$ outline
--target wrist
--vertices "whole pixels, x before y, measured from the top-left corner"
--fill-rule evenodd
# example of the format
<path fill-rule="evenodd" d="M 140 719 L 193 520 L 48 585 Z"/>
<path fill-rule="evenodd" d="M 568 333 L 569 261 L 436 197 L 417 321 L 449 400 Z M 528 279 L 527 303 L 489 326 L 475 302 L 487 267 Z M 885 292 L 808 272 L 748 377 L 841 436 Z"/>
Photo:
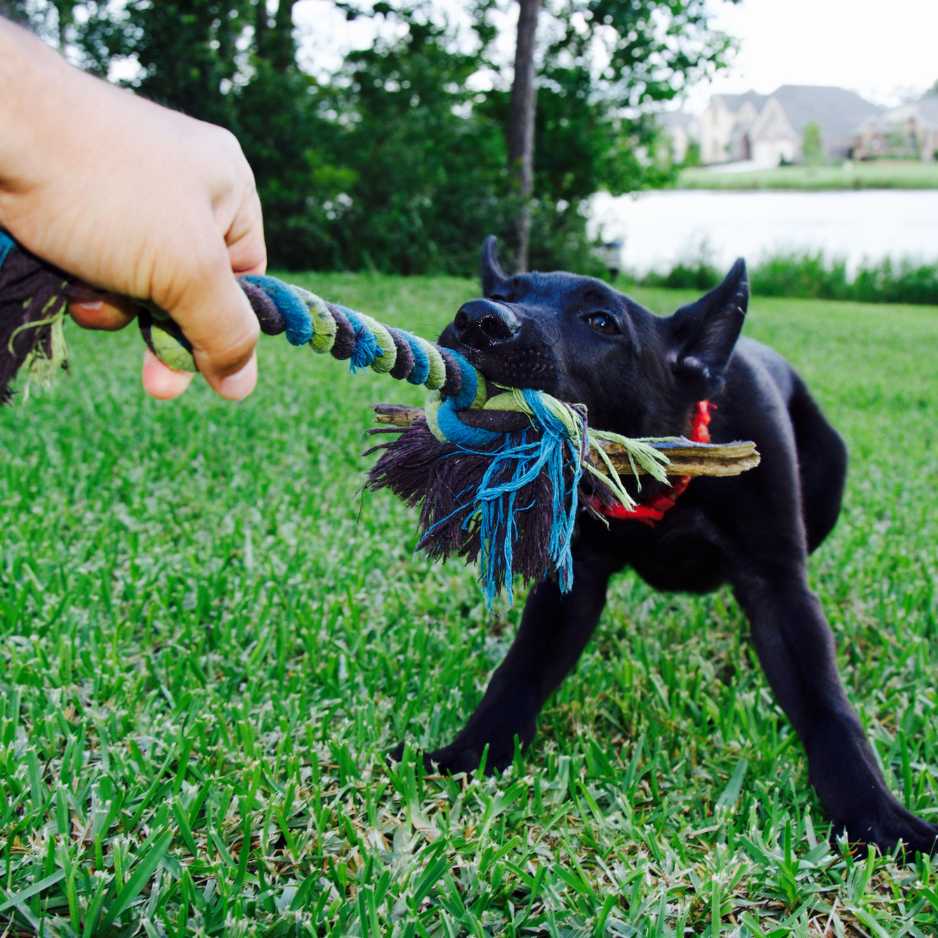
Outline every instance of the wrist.
<path fill-rule="evenodd" d="M 66 89 L 76 72 L 55 52 L 27 31 L 0 18 L 0 88 L 6 89 L 0 97 L 0 126 L 9 129 L 0 136 L 0 198 L 28 189 L 42 175 L 42 167 L 54 150 L 56 125 L 62 118 L 63 107 L 67 107 Z"/>

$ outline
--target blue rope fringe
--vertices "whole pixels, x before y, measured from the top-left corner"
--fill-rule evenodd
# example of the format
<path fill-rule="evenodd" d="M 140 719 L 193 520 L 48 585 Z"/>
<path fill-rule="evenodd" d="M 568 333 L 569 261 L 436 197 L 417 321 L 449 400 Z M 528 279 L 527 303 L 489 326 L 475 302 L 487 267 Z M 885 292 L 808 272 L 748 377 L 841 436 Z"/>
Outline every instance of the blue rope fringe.
<path fill-rule="evenodd" d="M 525 390 L 522 394 L 531 410 L 535 438 L 529 442 L 528 432 L 500 434 L 482 430 L 502 443 L 495 449 L 482 449 L 451 439 L 450 430 L 455 429 L 461 440 L 466 438 L 464 430 L 475 430 L 461 423 L 454 411 L 452 417 L 459 429 L 449 426 L 446 404 L 440 407 L 438 418 L 442 430 L 461 453 L 488 456 L 490 462 L 475 492 L 471 492 L 455 510 L 429 528 L 423 537 L 465 511 L 463 526 L 466 530 L 479 523 L 481 577 L 487 602 L 490 606 L 501 589 L 505 590 L 509 603 L 513 601 L 512 570 L 513 552 L 518 532 L 516 517 L 519 512 L 528 510 L 533 506 L 517 507 L 518 495 L 544 472 L 551 488 L 550 527 L 548 555 L 562 592 L 569 592 L 573 582 L 572 542 L 578 505 L 578 488 L 582 473 L 580 453 L 564 426 L 544 405 L 539 391 Z"/>
<path fill-rule="evenodd" d="M 360 369 L 370 367 L 376 359 L 383 354 L 375 336 L 355 312 L 343 306 L 339 306 L 339 308 L 352 325 L 355 337 L 355 346 L 350 359 L 349 370 L 353 373 Z"/>
<path fill-rule="evenodd" d="M 0 228 L 0 267 L 2 267 L 8 256 L 12 251 L 16 245 L 16 242 L 4 231 Z"/>

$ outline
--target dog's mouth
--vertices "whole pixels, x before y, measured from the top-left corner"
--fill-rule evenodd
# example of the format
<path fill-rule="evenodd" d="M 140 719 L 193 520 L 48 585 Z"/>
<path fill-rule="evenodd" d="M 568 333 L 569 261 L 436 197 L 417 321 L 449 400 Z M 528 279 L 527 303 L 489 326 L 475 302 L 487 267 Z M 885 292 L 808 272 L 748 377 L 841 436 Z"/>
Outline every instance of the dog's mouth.
<path fill-rule="evenodd" d="M 478 371 L 485 380 L 485 399 L 488 400 L 497 395 L 506 389 L 514 386 L 507 377 L 505 368 L 497 361 L 491 361 L 484 350 L 468 346 L 462 346 L 457 349 Z"/>
<path fill-rule="evenodd" d="M 466 358 L 486 380 L 486 400 L 509 388 L 524 388 L 544 391 L 551 394 L 557 395 L 556 367 L 553 356 L 548 350 L 514 342 L 508 343 L 493 341 L 469 344 L 454 335 L 454 330 L 451 325 L 440 335 L 439 344 L 458 352 Z"/>

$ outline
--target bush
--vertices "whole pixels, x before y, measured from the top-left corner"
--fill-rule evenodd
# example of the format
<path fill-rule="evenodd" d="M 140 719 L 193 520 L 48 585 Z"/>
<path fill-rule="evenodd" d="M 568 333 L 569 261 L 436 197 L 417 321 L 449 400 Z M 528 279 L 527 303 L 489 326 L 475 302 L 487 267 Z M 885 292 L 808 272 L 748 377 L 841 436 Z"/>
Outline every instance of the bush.
<path fill-rule="evenodd" d="M 938 305 L 938 262 L 924 263 L 907 258 L 898 260 L 863 261 L 851 275 L 845 258 L 829 257 L 822 251 L 783 252 L 765 257 L 749 269 L 753 292 L 757 295 L 877 302 Z M 669 271 L 653 271 L 633 279 L 640 285 L 705 291 L 719 283 L 725 273 L 714 265 L 709 250 L 703 250 L 696 259 L 680 259 Z"/>
<path fill-rule="evenodd" d="M 722 278 L 723 274 L 707 260 L 702 259 L 698 262 L 680 261 L 667 272 L 650 272 L 637 280 L 641 285 L 678 289 L 686 289 L 707 290 L 719 283 Z"/>
<path fill-rule="evenodd" d="M 754 266 L 750 273 L 753 288 L 763 295 L 837 299 L 848 299 L 849 283 L 846 260 L 839 258 L 827 259 L 822 251 L 814 252 L 801 252 L 782 253 L 766 257 Z"/>

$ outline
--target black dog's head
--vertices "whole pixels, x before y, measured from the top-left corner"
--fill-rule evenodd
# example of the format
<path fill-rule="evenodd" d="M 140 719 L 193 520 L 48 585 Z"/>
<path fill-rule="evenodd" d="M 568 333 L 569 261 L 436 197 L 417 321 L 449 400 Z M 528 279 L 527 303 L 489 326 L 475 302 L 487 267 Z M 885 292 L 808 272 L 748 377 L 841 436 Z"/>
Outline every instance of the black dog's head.
<path fill-rule="evenodd" d="M 495 238 L 490 236 L 482 247 L 482 285 L 484 297 L 464 304 L 439 339 L 442 344 L 462 352 L 493 384 L 541 389 L 565 401 L 586 404 L 592 425 L 632 435 L 653 435 L 684 432 L 688 408 L 693 402 L 718 395 L 749 303 L 745 263 L 740 259 L 733 266 L 723 283 L 700 299 L 665 318 L 655 316 L 634 301 L 596 279 L 560 272 L 506 276 L 495 256 Z"/>

